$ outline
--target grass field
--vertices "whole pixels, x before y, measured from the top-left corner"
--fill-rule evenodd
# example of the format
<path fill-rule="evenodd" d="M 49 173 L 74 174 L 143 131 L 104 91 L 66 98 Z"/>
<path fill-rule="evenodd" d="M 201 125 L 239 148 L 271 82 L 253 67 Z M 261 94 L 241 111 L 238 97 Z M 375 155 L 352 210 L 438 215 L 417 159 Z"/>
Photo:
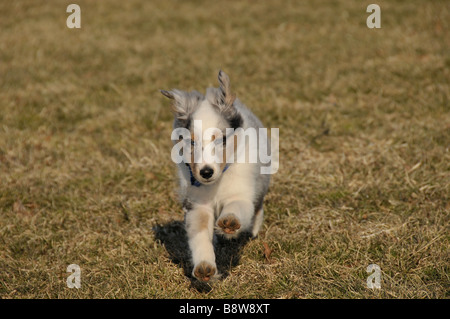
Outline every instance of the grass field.
<path fill-rule="evenodd" d="M 368 29 L 366 7 L 374 1 L 93 1 L 81 0 L 81 29 L 66 28 L 66 6 L 74 1 L 28 1 L 1 1 L 0 7 L 0 298 L 450 298 L 449 214 L 450 210 L 450 6 L 448 1 L 377 1 L 381 8 L 381 29 Z M 216 86 L 219 68 L 227 72 L 238 97 L 260 117 L 265 126 L 280 128 L 280 169 L 273 177 L 265 205 L 265 223 L 258 238 L 247 242 L 219 243 L 219 265 L 225 277 L 210 286 L 200 286 L 187 275 L 190 266 L 183 231 L 181 205 L 177 202 L 175 165 L 170 160 L 172 116 L 168 100 L 160 94 L 159 89 L 205 90 L 209 86 Z M 367 268 L 372 263 L 381 267 L 381 290 L 366 288 Z M 81 269 L 81 289 L 69 289 L 66 284 L 68 264 L 78 264 Z"/>

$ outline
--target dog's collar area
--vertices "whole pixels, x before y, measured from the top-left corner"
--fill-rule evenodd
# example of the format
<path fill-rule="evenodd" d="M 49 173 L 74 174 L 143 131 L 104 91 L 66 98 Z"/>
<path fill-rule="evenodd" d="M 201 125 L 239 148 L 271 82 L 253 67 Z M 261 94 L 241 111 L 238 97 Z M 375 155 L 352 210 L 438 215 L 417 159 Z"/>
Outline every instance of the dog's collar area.
<path fill-rule="evenodd" d="M 192 186 L 199 187 L 202 185 L 199 181 L 197 181 L 193 175 L 193 173 L 189 164 L 185 163 L 185 164 L 188 168 L 190 175 L 190 182 Z M 223 173 L 228 169 L 230 165 L 227 163 L 225 167 L 222 172 Z"/>

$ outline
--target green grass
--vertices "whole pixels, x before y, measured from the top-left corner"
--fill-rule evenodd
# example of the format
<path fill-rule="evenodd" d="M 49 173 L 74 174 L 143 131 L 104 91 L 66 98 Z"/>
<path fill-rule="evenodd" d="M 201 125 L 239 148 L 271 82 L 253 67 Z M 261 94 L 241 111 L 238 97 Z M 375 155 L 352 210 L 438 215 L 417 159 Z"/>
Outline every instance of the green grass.
<path fill-rule="evenodd" d="M 77 30 L 65 27 L 67 1 L 27 1 L 0 4 L 0 273 L 0 298 L 449 298 L 450 127 L 450 51 L 449 32 L 450 8 L 445 1 L 380 1 L 382 28 L 374 31 L 365 27 L 368 2 L 348 1 L 281 2 L 135 1 L 78 1 L 82 12 L 82 28 Z M 159 93 L 159 89 L 203 90 L 215 83 L 219 68 L 228 73 L 238 97 L 258 115 L 266 126 L 280 128 L 280 170 L 274 175 L 265 204 L 266 221 L 258 239 L 247 242 L 220 243 L 220 267 L 227 276 L 208 287 L 199 286 L 186 275 L 190 268 L 183 240 L 182 211 L 177 199 L 175 165 L 170 161 L 172 115 L 168 101 Z M 381 290 L 366 289 L 367 265 L 378 264 L 382 272 Z M 78 290 L 66 287 L 67 265 L 80 264 L 82 287 Z M 265 243 L 273 252 L 265 255 Z"/>

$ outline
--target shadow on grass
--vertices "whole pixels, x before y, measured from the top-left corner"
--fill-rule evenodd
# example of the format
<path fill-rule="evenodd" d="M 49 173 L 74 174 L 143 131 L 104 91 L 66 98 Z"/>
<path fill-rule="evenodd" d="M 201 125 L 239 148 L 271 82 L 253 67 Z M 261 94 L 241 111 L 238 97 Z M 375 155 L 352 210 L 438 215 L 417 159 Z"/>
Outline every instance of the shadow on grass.
<path fill-rule="evenodd" d="M 191 262 L 191 256 L 188 244 L 187 236 L 183 222 L 179 221 L 173 221 L 163 225 L 156 225 L 153 229 L 156 240 L 160 242 L 166 249 L 172 261 L 183 269 L 185 275 L 191 280 L 191 286 L 201 292 L 210 292 L 211 286 L 207 283 L 200 282 L 192 276 L 193 266 Z M 231 268 L 237 266 L 239 263 L 242 249 L 251 238 L 251 233 L 242 233 L 238 238 L 229 240 L 219 235 L 214 235 L 214 249 L 216 257 L 216 263 L 221 279 L 228 277 Z"/>

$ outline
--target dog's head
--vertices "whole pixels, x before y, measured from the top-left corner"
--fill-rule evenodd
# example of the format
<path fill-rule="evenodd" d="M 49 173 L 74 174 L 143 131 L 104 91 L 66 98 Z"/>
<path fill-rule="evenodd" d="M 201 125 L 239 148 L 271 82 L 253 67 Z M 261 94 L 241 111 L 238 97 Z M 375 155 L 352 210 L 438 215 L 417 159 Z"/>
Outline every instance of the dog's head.
<path fill-rule="evenodd" d="M 230 82 L 229 78 L 224 72 L 220 71 L 218 76 L 219 84 L 219 88 L 208 88 L 205 96 L 196 91 L 186 92 L 178 90 L 166 91 L 162 90 L 161 93 L 165 96 L 173 100 L 172 109 L 175 117 L 174 124 L 174 129 L 179 128 L 187 128 L 190 132 L 190 140 L 185 142 L 189 142 L 191 150 L 191 158 L 190 163 L 185 163 L 190 167 L 193 177 L 202 184 L 211 184 L 218 180 L 227 167 L 226 159 L 227 145 L 227 138 L 234 138 L 230 136 L 226 136 L 228 127 L 235 129 L 242 126 L 243 120 L 235 106 L 236 97 L 231 91 Z M 202 154 L 196 157 L 195 154 Z"/>

